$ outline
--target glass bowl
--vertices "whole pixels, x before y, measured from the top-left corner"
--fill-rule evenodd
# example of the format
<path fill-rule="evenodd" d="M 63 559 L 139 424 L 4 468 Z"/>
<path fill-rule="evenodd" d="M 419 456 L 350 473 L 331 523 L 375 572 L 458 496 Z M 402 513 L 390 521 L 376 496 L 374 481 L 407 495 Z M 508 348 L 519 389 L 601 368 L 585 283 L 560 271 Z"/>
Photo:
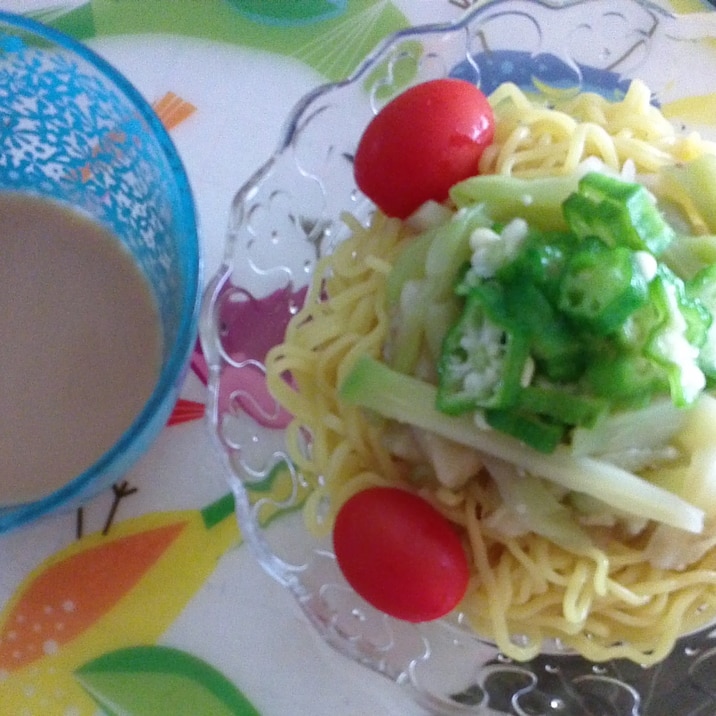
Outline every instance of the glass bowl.
<path fill-rule="evenodd" d="M 420 27 L 399 32 L 382 43 L 349 80 L 315 89 L 291 113 L 276 151 L 234 197 L 223 262 L 207 286 L 199 329 L 209 374 L 211 428 L 235 496 L 237 515 L 244 537 L 267 573 L 287 587 L 324 640 L 344 654 L 403 685 L 421 705 L 436 713 L 543 714 L 697 714 L 716 710 L 716 654 L 710 629 L 683 638 L 666 662 L 648 669 L 627 661 L 592 664 L 554 644 L 531 663 L 514 663 L 462 626 L 459 613 L 433 623 L 415 625 L 387 617 L 364 602 L 344 581 L 327 540 L 323 544 L 309 537 L 298 514 L 288 515 L 268 526 L 275 512 L 296 512 L 306 494 L 301 475 L 291 469 L 283 449 L 283 431 L 289 418 L 264 389 L 262 362 L 268 349 L 281 340 L 288 319 L 299 307 L 317 259 L 330 252 L 347 234 L 339 216 L 345 210 L 365 220 L 374 207 L 355 187 L 351 160 L 364 127 L 385 102 L 408 86 L 437 77 L 458 76 L 478 84 L 487 93 L 507 79 L 532 92 L 594 90 L 608 97 L 619 97 L 631 77 L 644 79 L 667 115 L 708 135 L 716 88 L 716 48 L 708 38 L 716 27 L 716 15 L 700 13 L 675 17 L 660 7 L 632 0 L 579 0 L 565 3 L 534 0 L 499 0 L 476 7 L 456 24 Z"/>
<path fill-rule="evenodd" d="M 170 138 L 150 106 L 120 73 L 88 48 L 39 23 L 8 13 L 0 13 L 0 192 L 19 192 L 53 200 L 76 210 L 105 227 L 125 246 L 148 282 L 158 304 L 162 344 L 159 373 L 150 396 L 130 426 L 94 464 L 55 491 L 29 503 L 0 505 L 0 533 L 54 510 L 74 506 L 118 479 L 150 445 L 167 421 L 181 387 L 190 355 L 197 341 L 200 291 L 200 263 L 196 219 L 192 196 L 185 171 Z M 32 449 L 48 449 L 42 435 L 37 435 Z M 33 409 L 52 411 L 53 405 L 36 405 Z M 37 286 L 37 291 L 51 291 L 49 286 Z"/>

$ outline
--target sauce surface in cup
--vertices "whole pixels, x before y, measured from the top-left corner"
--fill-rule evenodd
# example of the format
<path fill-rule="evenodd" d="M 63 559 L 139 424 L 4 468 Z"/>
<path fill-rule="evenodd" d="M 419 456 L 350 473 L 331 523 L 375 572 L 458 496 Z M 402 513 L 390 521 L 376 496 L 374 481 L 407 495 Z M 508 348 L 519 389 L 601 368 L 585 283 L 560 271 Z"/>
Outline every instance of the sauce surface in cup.
<path fill-rule="evenodd" d="M 107 229 L 71 209 L 45 199 L 18 193 L 0 194 L 0 450 L 0 506 L 30 501 L 55 491 L 88 468 L 107 451 L 130 426 L 150 396 L 159 374 L 162 347 L 161 326 L 152 290 L 131 255 Z"/>

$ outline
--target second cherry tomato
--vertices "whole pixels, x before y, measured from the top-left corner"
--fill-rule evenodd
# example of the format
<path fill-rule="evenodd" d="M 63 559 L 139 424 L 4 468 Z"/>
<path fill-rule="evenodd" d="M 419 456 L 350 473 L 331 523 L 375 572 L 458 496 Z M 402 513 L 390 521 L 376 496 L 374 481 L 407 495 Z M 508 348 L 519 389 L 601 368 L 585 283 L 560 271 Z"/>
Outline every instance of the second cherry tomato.
<path fill-rule="evenodd" d="M 373 119 L 364 131 L 355 155 L 354 173 L 358 187 L 387 215 L 406 218 L 428 200 L 445 201 L 453 184 L 478 173 L 478 161 L 484 150 L 492 141 L 494 133 L 494 115 L 487 99 L 477 87 L 464 80 L 447 78 L 429 81 L 410 88 L 388 103 Z"/>
<path fill-rule="evenodd" d="M 467 587 L 469 576 L 467 560 L 459 535 L 448 520 L 422 497 L 402 489 L 389 487 L 377 487 L 364 490 L 351 497 L 339 510 L 334 527 L 333 540 L 337 562 L 347 580 L 357 593 L 376 608 L 394 617 L 413 622 L 434 620 L 450 612 L 461 600 Z"/>

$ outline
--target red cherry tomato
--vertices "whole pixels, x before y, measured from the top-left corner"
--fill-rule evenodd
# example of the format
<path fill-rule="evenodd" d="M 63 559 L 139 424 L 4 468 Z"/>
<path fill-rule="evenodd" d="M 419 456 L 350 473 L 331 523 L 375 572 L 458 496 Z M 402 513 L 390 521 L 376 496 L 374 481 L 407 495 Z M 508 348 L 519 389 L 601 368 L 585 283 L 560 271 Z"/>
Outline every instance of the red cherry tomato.
<path fill-rule="evenodd" d="M 442 617 L 457 605 L 465 593 L 469 575 L 467 560 L 459 536 L 449 521 L 421 497 L 400 488 L 376 487 L 364 490 L 347 500 L 337 514 L 333 536 L 334 548 L 338 564 L 350 585 L 367 601 L 378 609 L 392 616 L 412 622 L 428 621 Z"/>
<path fill-rule="evenodd" d="M 387 215 L 402 218 L 409 216 L 427 200 L 444 201 L 453 184 L 477 173 L 478 161 L 486 146 L 491 143 L 494 133 L 494 116 L 486 97 L 479 89 L 467 81 L 456 79 L 437 79 L 417 85 L 405 91 L 385 106 L 373 119 L 364 131 L 355 155 L 354 174 L 358 187 Z"/>

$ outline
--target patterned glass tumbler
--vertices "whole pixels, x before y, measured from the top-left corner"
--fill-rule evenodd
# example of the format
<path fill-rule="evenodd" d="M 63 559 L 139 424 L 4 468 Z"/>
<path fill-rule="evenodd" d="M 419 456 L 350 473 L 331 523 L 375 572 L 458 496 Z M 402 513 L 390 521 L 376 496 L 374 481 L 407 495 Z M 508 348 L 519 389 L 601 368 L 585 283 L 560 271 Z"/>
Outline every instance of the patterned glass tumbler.
<path fill-rule="evenodd" d="M 0 533 L 49 512 L 81 502 L 118 479 L 149 446 L 166 422 L 177 397 L 196 338 L 199 296 L 200 263 L 195 211 L 187 176 L 171 140 L 149 104 L 117 70 L 83 45 L 39 23 L 8 13 L 0 13 L 0 192 L 24 192 L 72 206 L 110 231 L 129 251 L 154 293 L 161 323 L 162 354 L 159 375 L 148 401 L 127 431 L 97 462 L 55 492 L 29 503 L 0 506 Z M 38 435 L 38 450 L 43 448 Z"/>

